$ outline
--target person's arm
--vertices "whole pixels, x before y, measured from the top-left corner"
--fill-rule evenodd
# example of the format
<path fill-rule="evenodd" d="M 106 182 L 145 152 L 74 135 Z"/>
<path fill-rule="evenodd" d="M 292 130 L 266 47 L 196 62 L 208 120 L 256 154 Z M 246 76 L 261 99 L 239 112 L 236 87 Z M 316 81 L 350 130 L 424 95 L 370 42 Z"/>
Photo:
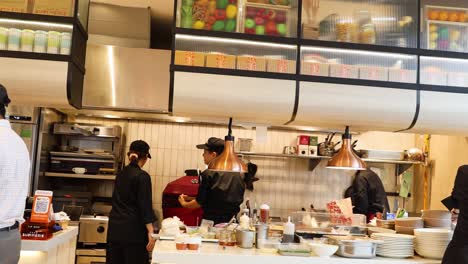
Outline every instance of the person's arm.
<path fill-rule="evenodd" d="M 156 220 L 152 206 L 152 196 L 151 179 L 148 174 L 144 173 L 144 174 L 139 175 L 138 184 L 137 200 L 137 204 L 139 208 L 140 216 L 147 229 L 148 239 L 147 250 L 152 251 L 154 247 L 155 239 L 151 236 L 154 232 L 153 223 Z"/>
<path fill-rule="evenodd" d="M 179 197 L 179 202 L 183 208 L 193 209 L 197 209 L 202 207 L 201 206 L 197 201 L 196 199 L 192 197 L 188 197 L 187 195 L 181 194 Z"/>

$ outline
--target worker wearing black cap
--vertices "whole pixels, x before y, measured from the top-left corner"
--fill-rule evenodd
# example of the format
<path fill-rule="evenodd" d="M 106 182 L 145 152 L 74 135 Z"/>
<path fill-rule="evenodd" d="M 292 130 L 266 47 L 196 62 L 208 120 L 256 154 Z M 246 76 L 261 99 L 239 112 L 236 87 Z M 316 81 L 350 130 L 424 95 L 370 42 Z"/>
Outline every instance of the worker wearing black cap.
<path fill-rule="evenodd" d="M 183 194 L 179 196 L 179 201 L 182 207 L 187 208 L 196 209 L 202 207 L 204 212 L 203 219 L 212 220 L 215 224 L 228 222 L 234 216 L 236 216 L 240 209 L 239 205 L 242 203 L 245 189 L 245 184 L 239 176 L 240 181 L 230 178 L 229 179 L 215 176 L 204 171 L 200 176 L 201 181 L 199 187 L 198 193 L 196 198 L 189 197 Z M 197 149 L 204 149 L 203 156 L 205 164 L 209 165 L 211 161 L 224 151 L 224 140 L 211 137 L 205 144 L 197 145 Z"/>
<path fill-rule="evenodd" d="M 131 143 L 129 152 L 127 154 L 130 163 L 117 175 L 112 200 L 112 209 L 109 218 L 109 226 L 107 234 L 107 249 L 106 264 L 128 264 L 133 263 L 138 264 L 149 263 L 149 252 L 153 250 L 155 242 L 151 235 L 154 233 L 153 224 L 156 220 L 152 205 L 152 198 L 151 179 L 148 173 L 142 169 L 148 159 L 151 159 L 150 151 L 150 146 L 145 142 L 140 139 Z"/>

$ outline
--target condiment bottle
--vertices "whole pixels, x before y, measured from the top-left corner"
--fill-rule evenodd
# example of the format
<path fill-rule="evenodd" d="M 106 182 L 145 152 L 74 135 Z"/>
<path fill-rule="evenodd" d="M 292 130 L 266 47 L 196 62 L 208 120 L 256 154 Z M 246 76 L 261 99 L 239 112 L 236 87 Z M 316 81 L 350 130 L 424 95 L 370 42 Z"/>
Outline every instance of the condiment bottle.
<path fill-rule="evenodd" d="M 245 230 L 250 228 L 250 218 L 248 216 L 247 212 L 244 211 L 243 215 L 239 218 L 240 227 Z"/>
<path fill-rule="evenodd" d="M 293 243 L 294 241 L 295 228 L 295 224 L 291 222 L 291 217 L 288 217 L 288 222 L 284 223 L 283 228 L 284 229 L 283 233 L 283 237 L 282 242 L 285 243 Z"/>

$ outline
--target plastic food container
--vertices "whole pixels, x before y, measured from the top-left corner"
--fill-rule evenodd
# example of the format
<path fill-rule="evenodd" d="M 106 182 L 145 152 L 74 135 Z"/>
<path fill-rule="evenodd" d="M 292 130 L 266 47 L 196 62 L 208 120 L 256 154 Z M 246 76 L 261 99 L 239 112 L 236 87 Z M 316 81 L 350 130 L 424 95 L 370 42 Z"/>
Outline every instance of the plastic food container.
<path fill-rule="evenodd" d="M 277 239 L 258 239 L 257 242 L 257 247 L 260 253 L 267 253 L 274 254 L 278 252 L 278 248 L 279 248 L 281 244 L 279 240 Z"/>
<path fill-rule="evenodd" d="M 186 239 L 189 238 L 185 235 L 180 235 L 175 238 L 176 248 L 178 250 L 187 250 L 188 248 L 187 244 L 186 243 Z"/>
<path fill-rule="evenodd" d="M 202 242 L 202 238 L 200 237 L 190 237 L 185 240 L 185 241 L 187 245 L 188 250 L 199 250 L 200 246 Z"/>
<path fill-rule="evenodd" d="M 311 252 L 310 248 L 306 245 L 300 244 L 290 243 L 288 244 L 280 244 L 278 250 L 279 250 L 279 254 L 286 256 L 296 256 L 309 257 L 311 256 Z"/>

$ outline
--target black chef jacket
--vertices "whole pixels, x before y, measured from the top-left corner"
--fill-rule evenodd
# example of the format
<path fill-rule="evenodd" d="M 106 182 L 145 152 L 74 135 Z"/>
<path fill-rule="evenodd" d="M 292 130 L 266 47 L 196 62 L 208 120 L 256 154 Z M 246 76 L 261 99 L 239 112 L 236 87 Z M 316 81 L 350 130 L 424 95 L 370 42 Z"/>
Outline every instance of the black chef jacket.
<path fill-rule="evenodd" d="M 135 163 L 132 163 L 126 167 L 117 175 L 112 200 L 112 209 L 109 218 L 109 225 L 107 237 L 107 242 L 143 243 L 148 243 L 146 224 L 152 223 L 156 220 L 152 206 L 152 198 L 151 179 L 148 173 L 143 170 Z"/>
<path fill-rule="evenodd" d="M 385 209 L 385 211 L 389 212 L 389 205 L 386 193 L 383 184 L 378 175 L 369 169 L 357 172 L 355 178 L 351 187 L 347 192 L 349 192 L 344 196 L 351 197 L 353 206 L 354 204 L 353 212 L 357 214 L 365 214 L 363 215 L 375 214 L 378 212 L 383 213 Z"/>
<path fill-rule="evenodd" d="M 200 183 L 198 193 L 196 200 L 202 207 L 204 211 L 204 219 L 215 221 L 215 224 L 229 222 L 233 216 L 236 216 L 240 210 L 240 205 L 242 204 L 245 190 L 245 185 L 243 176 L 238 173 L 232 172 L 224 172 L 220 173 L 212 171 L 205 170 L 201 175 Z"/>
<path fill-rule="evenodd" d="M 457 222 L 457 225 L 454 232 L 453 238 L 446 251 L 442 264 L 468 264 L 468 166 L 464 165 L 459 168 L 456 177 L 454 187 L 452 193 L 452 197 L 456 202 L 457 206 L 460 211 Z"/>

